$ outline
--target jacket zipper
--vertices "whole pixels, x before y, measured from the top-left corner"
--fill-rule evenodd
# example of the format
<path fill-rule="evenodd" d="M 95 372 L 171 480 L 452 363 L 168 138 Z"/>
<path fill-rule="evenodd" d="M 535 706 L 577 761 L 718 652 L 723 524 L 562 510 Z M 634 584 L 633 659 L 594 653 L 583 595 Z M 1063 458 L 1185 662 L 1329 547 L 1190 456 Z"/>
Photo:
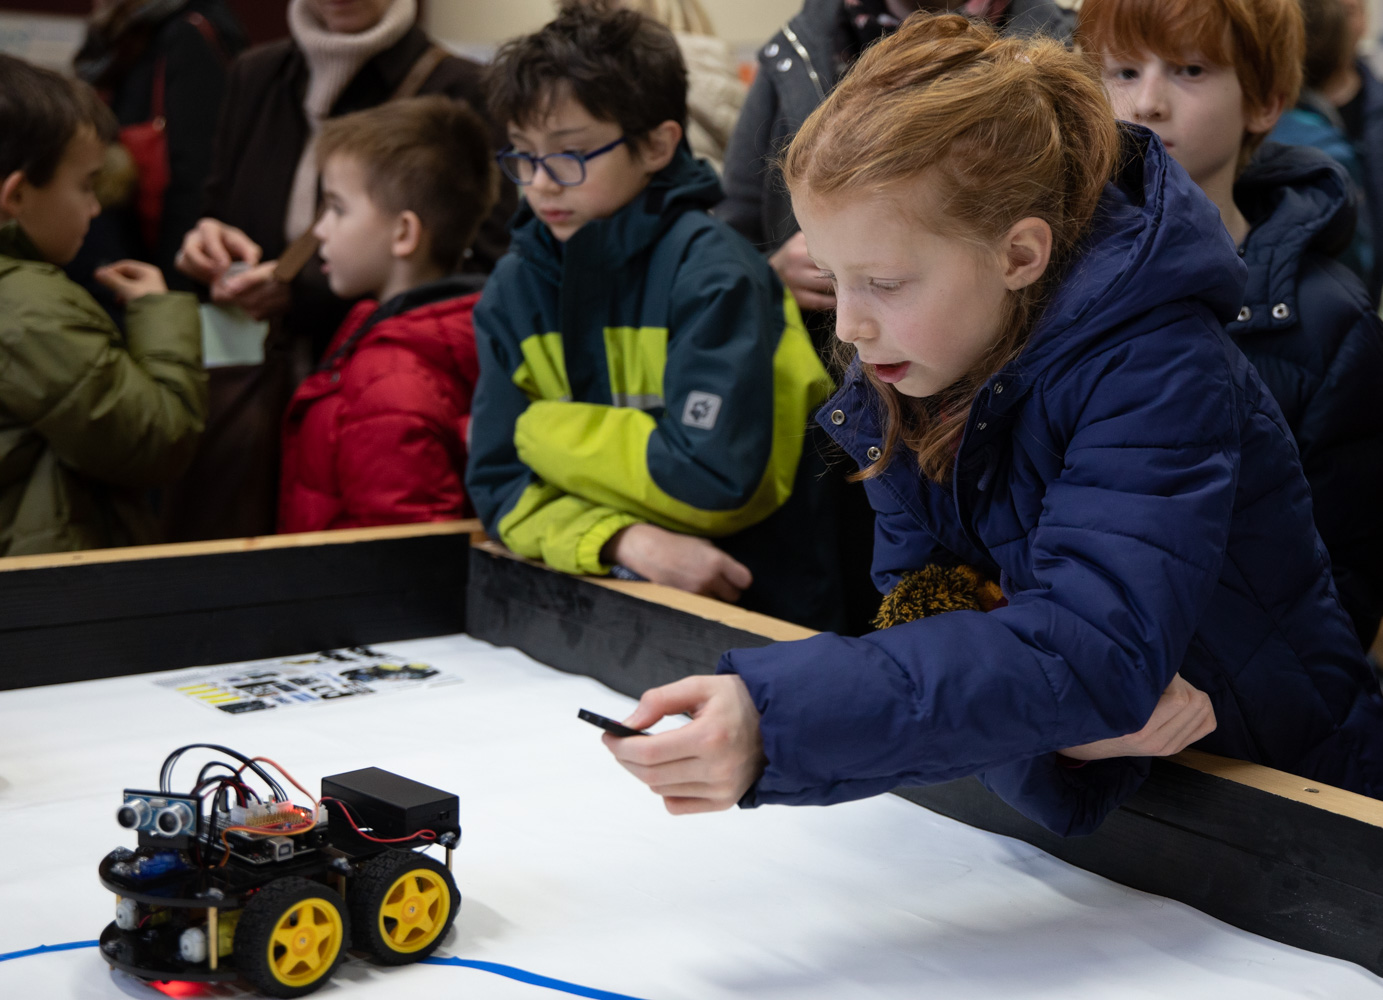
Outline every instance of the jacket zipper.
<path fill-rule="evenodd" d="M 811 57 L 799 37 L 788 22 L 782 29 L 784 36 L 800 58 L 815 89 L 819 100 L 825 100 L 825 92 Z"/>

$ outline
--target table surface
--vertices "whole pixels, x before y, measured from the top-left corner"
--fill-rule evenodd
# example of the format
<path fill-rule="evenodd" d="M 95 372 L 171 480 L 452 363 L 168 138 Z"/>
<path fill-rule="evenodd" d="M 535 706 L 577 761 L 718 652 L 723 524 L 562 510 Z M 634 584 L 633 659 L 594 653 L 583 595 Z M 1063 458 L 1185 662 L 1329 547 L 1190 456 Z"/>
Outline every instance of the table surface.
<path fill-rule="evenodd" d="M 891 795 L 825 809 L 776 807 L 692 817 L 668 817 L 660 802 L 612 761 L 593 729 L 574 718 L 579 707 L 622 718 L 633 702 L 589 679 L 561 673 L 518 653 L 458 635 L 377 647 L 442 669 L 452 684 L 234 715 L 219 711 L 167 685 L 185 671 L 0 692 L 0 997 L 162 997 L 152 986 L 109 969 L 92 947 L 15 956 L 39 947 L 92 941 L 113 917 L 114 899 L 96 880 L 96 864 L 111 848 L 134 841 L 113 819 L 123 789 L 157 787 L 158 768 L 169 751 L 188 742 L 208 742 L 275 759 L 315 792 L 320 776 L 375 765 L 459 794 L 463 833 L 454 866 L 463 901 L 456 925 L 436 954 L 474 964 L 431 963 L 386 970 L 349 957 L 321 996 L 539 998 L 567 995 L 648 1000 L 739 998 L 1100 998 L 1383 998 L 1383 981 L 1353 965 L 1281 945 L 1236 929 L 1180 904 L 1129 889 L 1062 863 L 1029 845 L 963 826 Z M 191 750 L 175 774 L 174 789 L 191 785 L 204 753 Z M 239 996 L 239 987 L 169 989 L 174 995 Z"/>

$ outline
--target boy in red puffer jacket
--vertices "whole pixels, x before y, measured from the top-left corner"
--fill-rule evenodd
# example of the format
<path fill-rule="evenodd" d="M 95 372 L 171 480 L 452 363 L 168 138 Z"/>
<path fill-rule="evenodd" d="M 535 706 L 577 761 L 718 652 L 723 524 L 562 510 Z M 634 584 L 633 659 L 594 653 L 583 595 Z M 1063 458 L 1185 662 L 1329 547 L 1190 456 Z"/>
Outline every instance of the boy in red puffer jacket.
<path fill-rule="evenodd" d="M 317 154 L 322 173 L 323 210 L 315 229 L 332 291 L 344 298 L 368 296 L 349 313 L 317 368 L 298 388 L 285 416 L 278 530 L 292 532 L 450 519 L 471 513 L 463 486 L 471 399 L 478 372 L 472 317 L 480 286 L 476 277 L 454 273 L 496 197 L 497 179 L 485 125 L 467 106 L 440 95 L 401 101 L 329 121 L 318 136 Z"/>

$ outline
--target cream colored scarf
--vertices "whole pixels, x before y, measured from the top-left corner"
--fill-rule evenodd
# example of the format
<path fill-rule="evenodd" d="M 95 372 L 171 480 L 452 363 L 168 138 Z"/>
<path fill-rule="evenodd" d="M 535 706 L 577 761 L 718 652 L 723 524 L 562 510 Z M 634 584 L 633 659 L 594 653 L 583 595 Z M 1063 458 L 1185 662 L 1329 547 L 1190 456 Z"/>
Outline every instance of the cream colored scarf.
<path fill-rule="evenodd" d="M 295 176 L 285 217 L 284 234 L 290 243 L 312 225 L 316 212 L 318 173 L 315 158 L 315 138 L 323 121 L 343 91 L 364 64 L 399 41 L 413 25 L 417 16 L 417 0 L 394 0 L 378 23 L 363 32 L 350 34 L 328 31 L 311 10 L 307 0 L 292 0 L 288 12 L 290 33 L 306 59 L 309 69 L 309 80 L 303 104 L 309 132 Z"/>

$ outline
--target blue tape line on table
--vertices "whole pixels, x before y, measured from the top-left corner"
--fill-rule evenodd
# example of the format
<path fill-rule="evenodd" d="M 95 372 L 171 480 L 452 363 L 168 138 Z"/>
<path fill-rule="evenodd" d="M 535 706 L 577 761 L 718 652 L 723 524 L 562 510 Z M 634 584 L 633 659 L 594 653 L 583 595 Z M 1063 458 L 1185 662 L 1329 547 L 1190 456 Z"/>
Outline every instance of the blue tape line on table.
<path fill-rule="evenodd" d="M 455 958 L 441 958 L 431 957 L 423 960 L 421 964 L 443 965 L 475 969 L 509 978 L 521 982 L 593 1000 L 639 1000 L 631 996 L 592 988 L 536 974 L 517 968 L 496 963 Z M 33 948 L 0 954 L 1 962 L 47 953 L 97 947 L 99 942 L 95 940 L 70 942 L 53 945 L 43 945 Z"/>
<path fill-rule="evenodd" d="M 12 960 L 50 952 L 56 952 L 97 947 L 99 942 L 95 940 L 70 942 L 54 945 L 41 945 L 37 947 L 24 950 L 6 953 L 0 953 L 0 962 Z"/>
<path fill-rule="evenodd" d="M 631 996 L 582 986 L 556 979 L 535 974 L 517 968 L 495 963 L 454 958 L 432 958 L 422 959 L 421 964 L 448 965 L 475 969 L 492 973 L 526 983 L 594 1000 L 639 1000 Z"/>

